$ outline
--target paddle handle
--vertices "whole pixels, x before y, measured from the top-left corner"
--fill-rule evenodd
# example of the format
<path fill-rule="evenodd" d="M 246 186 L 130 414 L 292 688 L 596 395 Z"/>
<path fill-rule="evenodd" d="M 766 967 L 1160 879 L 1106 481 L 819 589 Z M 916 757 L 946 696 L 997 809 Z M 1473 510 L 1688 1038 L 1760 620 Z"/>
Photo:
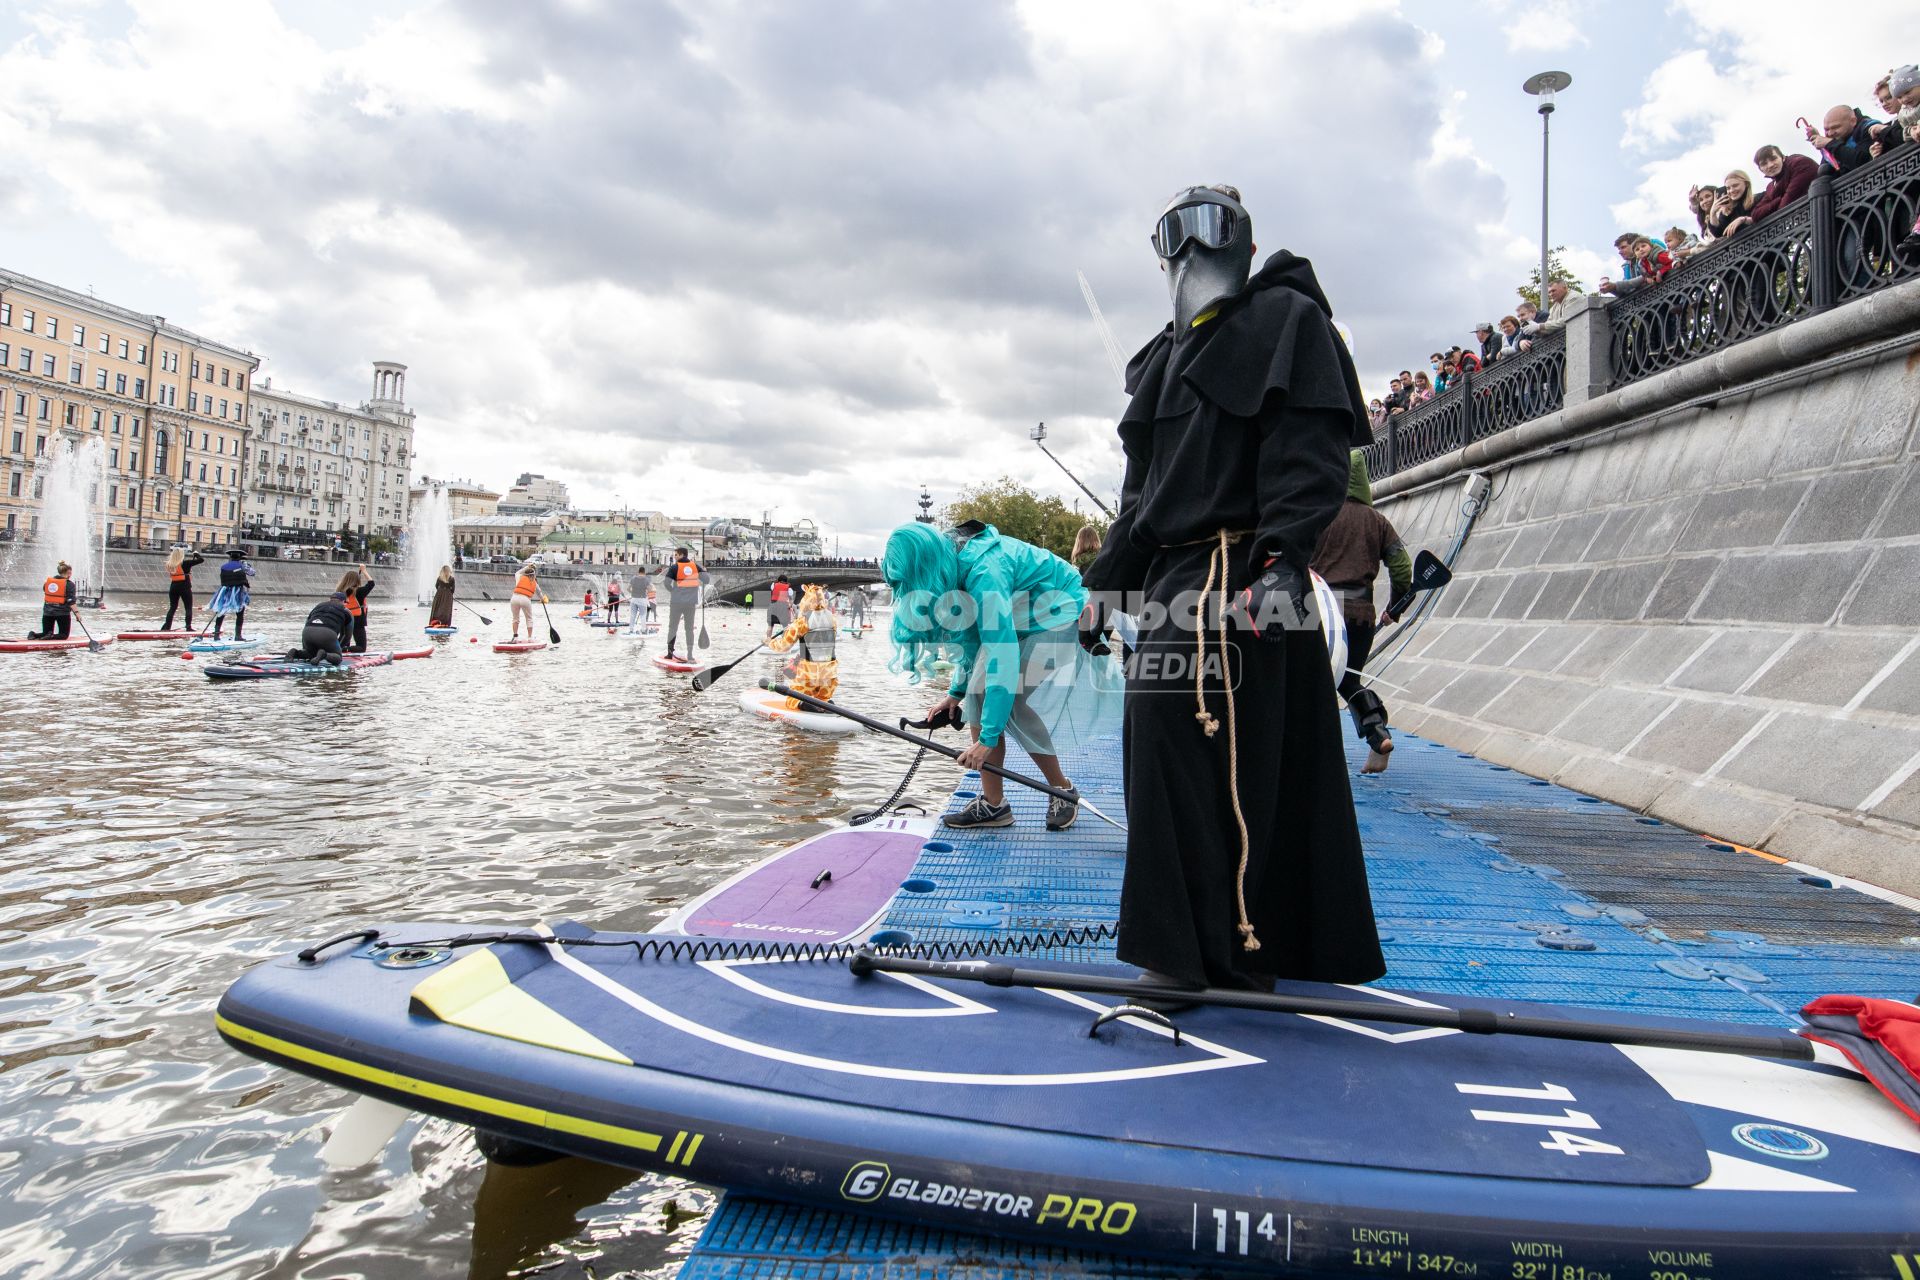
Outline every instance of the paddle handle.
<path fill-rule="evenodd" d="M 796 700 L 815 710 L 838 715 L 881 733 L 906 741 L 956 760 L 964 753 L 960 750 L 944 745 L 930 738 L 921 737 L 851 710 L 836 703 L 811 697 L 770 679 L 761 679 L 760 687 Z M 1085 804 L 1081 797 L 1019 772 L 984 762 L 980 766 L 983 770 L 1070 803 Z"/>

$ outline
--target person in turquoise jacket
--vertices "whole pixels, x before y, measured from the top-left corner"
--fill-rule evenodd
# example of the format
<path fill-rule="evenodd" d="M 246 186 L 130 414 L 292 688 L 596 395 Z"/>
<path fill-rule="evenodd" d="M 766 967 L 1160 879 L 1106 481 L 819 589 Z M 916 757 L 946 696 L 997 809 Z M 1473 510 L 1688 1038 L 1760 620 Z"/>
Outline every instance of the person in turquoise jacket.
<path fill-rule="evenodd" d="M 958 761 L 966 769 L 1004 765 L 1007 734 L 1020 743 L 1050 784 L 1069 793 L 1075 789 L 1060 767 L 1054 736 L 1069 715 L 1082 723 L 1091 718 L 1087 698 L 1099 696 L 1077 679 L 1082 659 L 1077 626 L 1087 598 L 1078 573 L 1063 559 L 1046 550 L 1003 535 L 990 525 L 971 520 L 943 533 L 924 523 L 903 524 L 888 537 L 881 570 L 895 597 L 892 668 L 917 682 L 944 656 L 953 664 L 947 695 L 932 714 L 961 711 L 975 741 Z M 943 819 L 951 827 L 1001 827 L 1015 821 L 998 776 L 982 771 L 979 795 L 962 810 Z M 1077 803 L 1050 797 L 1046 822 L 1048 830 L 1065 830 L 1077 818 Z"/>

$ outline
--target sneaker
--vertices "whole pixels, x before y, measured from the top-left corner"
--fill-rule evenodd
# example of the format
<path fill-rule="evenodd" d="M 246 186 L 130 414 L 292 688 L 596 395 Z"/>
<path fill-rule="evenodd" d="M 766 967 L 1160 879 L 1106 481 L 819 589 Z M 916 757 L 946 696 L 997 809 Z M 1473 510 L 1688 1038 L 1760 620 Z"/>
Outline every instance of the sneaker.
<path fill-rule="evenodd" d="M 969 804 L 957 813 L 945 815 L 942 820 L 945 826 L 955 828 L 1000 827 L 1013 825 L 1014 819 L 1010 804 L 1004 803 L 996 806 L 987 801 L 984 796 L 976 796 Z"/>
<path fill-rule="evenodd" d="M 1070 785 L 1064 789 L 1075 797 L 1071 801 L 1049 796 L 1046 820 L 1046 829 L 1050 831 L 1064 831 L 1073 825 L 1077 818 L 1078 808 L 1078 792 Z"/>

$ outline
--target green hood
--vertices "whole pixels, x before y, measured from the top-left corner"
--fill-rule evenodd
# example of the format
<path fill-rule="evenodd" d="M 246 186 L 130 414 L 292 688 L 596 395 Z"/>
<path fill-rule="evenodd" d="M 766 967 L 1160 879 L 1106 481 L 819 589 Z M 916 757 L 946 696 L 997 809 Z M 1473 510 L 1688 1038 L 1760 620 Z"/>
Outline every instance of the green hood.
<path fill-rule="evenodd" d="M 1363 453 L 1359 449 L 1350 451 L 1350 475 L 1347 496 L 1371 507 L 1372 503 L 1369 473 Z"/>

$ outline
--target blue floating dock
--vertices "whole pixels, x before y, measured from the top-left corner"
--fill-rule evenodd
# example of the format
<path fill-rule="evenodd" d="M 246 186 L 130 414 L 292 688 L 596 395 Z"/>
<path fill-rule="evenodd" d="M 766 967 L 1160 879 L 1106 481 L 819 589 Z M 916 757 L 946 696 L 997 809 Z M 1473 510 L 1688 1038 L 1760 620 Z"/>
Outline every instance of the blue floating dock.
<path fill-rule="evenodd" d="M 1906 906 L 1402 733 L 1386 775 L 1358 776 L 1363 747 L 1350 746 L 1355 799 L 1390 985 L 1432 992 L 1793 1028 L 1802 1004 L 1835 991 L 1910 1000 L 1920 991 L 1920 916 Z M 1018 824 L 1010 829 L 944 832 L 927 846 L 881 925 L 917 943 L 964 942 L 1110 925 L 1116 917 L 1124 858 L 1124 835 L 1085 813 L 1065 835 L 1044 831 L 1044 796 L 1009 787 Z M 1200 1276 L 1214 1273 L 1104 1254 L 1033 1246 L 730 1195 L 720 1202 L 682 1272 L 682 1280 L 1009 1280 L 1021 1278 Z M 1070 775 L 1089 800 L 1111 814 L 1123 813 L 1118 742 L 1066 759 Z M 1111 939 L 1031 952 L 1033 960 L 1112 962 Z M 955 792 L 950 812 L 972 797 L 970 782 Z"/>

